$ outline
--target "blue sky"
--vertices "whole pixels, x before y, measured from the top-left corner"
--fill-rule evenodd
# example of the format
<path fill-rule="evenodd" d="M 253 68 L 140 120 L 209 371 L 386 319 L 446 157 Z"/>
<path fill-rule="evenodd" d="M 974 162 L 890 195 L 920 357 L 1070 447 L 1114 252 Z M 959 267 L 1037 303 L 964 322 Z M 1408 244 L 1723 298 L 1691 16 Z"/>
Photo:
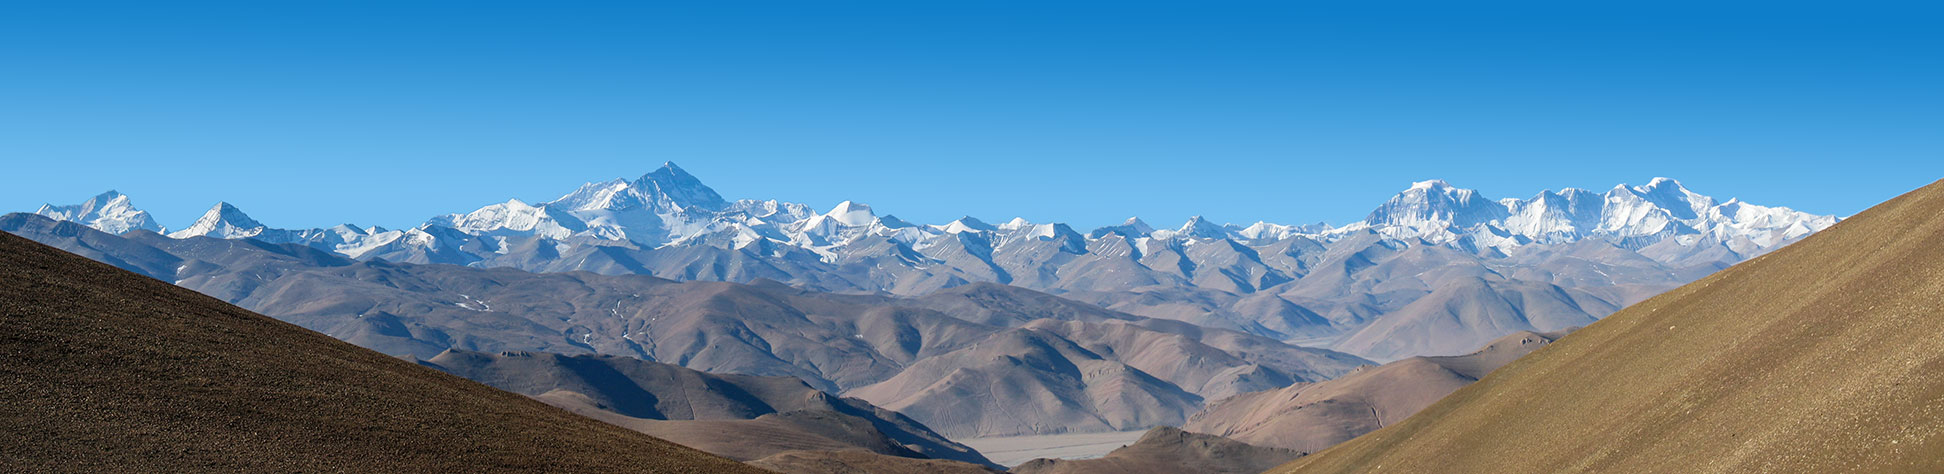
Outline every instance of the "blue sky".
<path fill-rule="evenodd" d="M 347 222 L 399 226 L 512 198 L 543 202 L 591 180 L 638 176 L 672 159 L 730 198 L 776 198 L 824 207 L 849 198 L 913 221 L 942 223 L 965 213 L 996 222 L 1016 216 L 1094 226 L 1136 215 L 1165 226 L 1199 213 L 1221 222 L 1347 223 L 1414 181 L 1439 177 L 1494 197 L 1525 197 L 1545 188 L 1604 188 L 1671 175 L 1704 194 L 1845 215 L 1944 176 L 1944 16 L 1933 6 L 1847 2 L 1829 5 L 1557 2 L 1457 6 L 1392 2 L 1108 2 L 636 2 L 151 2 L 121 3 L 11 2 L 0 16 L 0 160 L 10 178 L 0 189 L 0 209 L 30 211 L 43 202 L 72 203 L 113 187 L 178 228 L 216 201 L 226 199 L 274 227 L 311 227 Z"/>

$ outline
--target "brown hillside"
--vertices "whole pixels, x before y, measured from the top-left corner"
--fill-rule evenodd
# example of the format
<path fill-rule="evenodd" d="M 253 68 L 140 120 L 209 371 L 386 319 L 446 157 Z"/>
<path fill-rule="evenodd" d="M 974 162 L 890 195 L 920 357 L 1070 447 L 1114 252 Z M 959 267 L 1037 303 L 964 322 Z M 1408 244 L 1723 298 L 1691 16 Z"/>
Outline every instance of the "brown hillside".
<path fill-rule="evenodd" d="M 994 474 L 1001 472 L 984 466 L 956 461 L 933 459 L 918 459 L 885 455 L 859 450 L 825 450 L 821 451 L 787 451 L 749 462 L 753 465 L 779 472 L 795 474 Z"/>
<path fill-rule="evenodd" d="M 1284 449 L 1255 446 L 1219 436 L 1186 432 L 1176 428 L 1163 426 L 1150 429 L 1139 441 L 1115 450 L 1101 458 L 1076 460 L 1034 459 L 1011 470 L 1017 474 L 1252 474 L 1301 456 L 1302 452 Z"/>
<path fill-rule="evenodd" d="M 11 471 L 333 471 L 430 472 L 545 471 L 556 472 L 761 472 L 749 467 L 559 410 L 530 399 L 399 360 L 237 308 L 209 297 L 0 232 L 0 377 L 0 457 Z"/>
<path fill-rule="evenodd" d="M 1442 400 L 1408 420 L 1279 468 L 1280 472 L 1674 472 L 1780 472 L 1901 471 L 1944 472 L 1944 272 L 1944 181 L 1888 201 L 1803 241 L 1628 308 L 1509 365 Z"/>
<path fill-rule="evenodd" d="M 1401 420 L 1512 361 L 1557 339 L 1564 333 L 1543 334 L 1521 331 L 1502 338 L 1471 354 L 1459 356 L 1413 357 L 1357 371 L 1339 378 L 1315 383 L 1296 384 L 1282 389 L 1249 393 L 1214 402 L 1190 418 L 1184 430 L 1222 436 L 1255 445 L 1314 453 Z"/>
<path fill-rule="evenodd" d="M 912 419 L 854 398 L 839 398 L 815 389 L 796 378 L 708 373 L 630 357 L 513 352 L 493 354 L 451 349 L 422 364 L 515 393 L 527 395 L 568 411 L 735 460 L 750 461 L 786 451 L 858 449 L 885 455 L 956 460 L 991 466 L 991 462 L 969 447 L 952 442 Z"/>

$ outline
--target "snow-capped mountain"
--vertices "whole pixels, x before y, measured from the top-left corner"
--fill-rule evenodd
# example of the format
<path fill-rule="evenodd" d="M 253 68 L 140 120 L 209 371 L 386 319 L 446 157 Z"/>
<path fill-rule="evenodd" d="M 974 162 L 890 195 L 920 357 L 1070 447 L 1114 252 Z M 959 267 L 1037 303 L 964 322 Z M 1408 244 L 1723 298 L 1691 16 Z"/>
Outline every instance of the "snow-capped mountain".
<path fill-rule="evenodd" d="M 218 203 L 193 224 L 167 235 L 174 237 L 254 238 L 279 243 L 303 243 L 359 258 L 377 249 L 408 247 L 503 251 L 507 237 L 619 244 L 648 248 L 709 245 L 730 249 L 783 246 L 808 250 L 836 264 L 847 246 L 883 241 L 916 252 L 961 234 L 977 234 L 993 246 L 1029 241 L 1062 241 L 1057 247 L 1083 251 L 1094 241 L 1114 235 L 1144 245 L 1161 242 L 1221 239 L 1258 243 L 1299 237 L 1326 242 L 1369 231 L 1390 239 L 1417 239 L 1474 250 L 1509 252 L 1530 244 L 1551 244 L 1598 238 L 1640 248 L 1664 240 L 1745 241 L 1744 248 L 1768 249 L 1832 225 L 1838 218 L 1729 200 L 1725 202 L 1691 191 L 1675 180 L 1659 177 L 1642 186 L 1620 185 L 1602 194 L 1574 188 L 1542 192 L 1530 198 L 1493 200 L 1440 180 L 1419 181 L 1382 204 L 1365 219 L 1336 229 L 1324 224 L 1296 226 L 1259 222 L 1246 226 L 1213 223 L 1196 215 L 1178 228 L 1157 230 L 1138 219 L 1080 234 L 1058 223 L 1032 223 L 1020 218 L 997 226 L 969 217 L 941 225 L 917 225 L 889 216 L 880 217 L 868 204 L 845 201 L 820 214 L 798 203 L 746 200 L 730 202 L 672 162 L 636 179 L 589 183 L 554 200 L 533 205 L 515 199 L 471 211 L 434 217 L 418 228 L 398 232 L 346 225 L 325 229 L 286 230 L 267 227 L 228 203 Z M 77 206 L 44 206 L 36 213 L 56 219 L 80 222 L 114 234 L 136 229 L 161 230 L 146 213 L 131 206 L 127 196 L 110 191 Z M 482 254 L 446 263 L 468 263 L 491 259 Z M 982 255 L 996 249 L 977 249 Z"/>
<path fill-rule="evenodd" d="M 34 213 L 58 220 L 75 221 L 105 232 L 119 234 L 134 230 L 165 231 L 153 219 L 148 212 L 136 209 L 128 197 L 112 189 L 77 205 L 55 206 L 46 203 Z"/>
<path fill-rule="evenodd" d="M 588 183 L 556 199 L 536 204 L 510 200 L 432 219 L 403 231 L 348 225 L 291 231 L 269 227 L 223 202 L 171 237 L 245 238 L 309 246 L 356 259 L 516 268 L 536 272 L 585 271 L 608 274 L 642 274 L 680 280 L 775 281 L 825 291 L 920 295 L 976 282 L 995 282 L 1045 291 L 1120 311 L 1294 340 L 1340 337 L 1388 314 L 1433 314 L 1437 308 L 1501 308 L 1493 318 L 1532 309 L 1547 314 L 1578 314 L 1581 322 L 1827 228 L 1838 218 L 1708 197 L 1665 177 L 1600 193 L 1577 189 L 1546 191 L 1526 199 L 1493 199 L 1442 181 L 1419 181 L 1377 207 L 1366 219 L 1346 225 L 1219 224 L 1197 216 L 1176 227 L 1158 229 L 1137 218 L 1082 233 L 1062 223 L 1013 219 L 996 225 L 969 216 L 942 224 L 909 223 L 864 203 L 847 201 L 825 208 L 773 200 L 728 201 L 671 162 L 639 178 Z M 113 232 L 156 227 L 123 196 L 106 194 L 80 206 L 44 206 L 40 214 Z M 1412 303 L 1419 300 L 1511 298 L 1503 303 Z M 1361 345 L 1359 354 L 1406 355 Z"/>
<path fill-rule="evenodd" d="M 1714 198 L 1696 193 L 1671 178 L 1656 178 L 1642 186 L 1620 185 L 1602 194 L 1571 188 L 1559 192 L 1545 191 L 1529 199 L 1487 200 L 1471 190 L 1456 188 L 1440 180 L 1420 182 L 1386 202 L 1363 221 L 1324 234 L 1370 229 L 1394 238 L 1422 238 L 1436 243 L 1467 242 L 1504 251 L 1532 243 L 1562 243 L 1588 238 L 1604 238 L 1642 246 L 1666 239 L 1708 236 L 1725 242 L 1744 238 L 1761 248 L 1770 248 L 1835 224 L 1837 217 L 1808 214 L 1783 207 L 1756 206 L 1735 200 L 1719 204 Z"/>
<path fill-rule="evenodd" d="M 271 229 L 252 218 L 239 209 L 226 202 L 218 202 L 194 223 L 182 229 L 168 234 L 172 238 L 181 239 L 202 236 L 228 239 L 247 238 L 262 236 L 267 240 L 280 241 L 284 240 L 275 237 L 287 232 L 280 229 Z M 267 232 L 272 235 L 263 235 Z"/>

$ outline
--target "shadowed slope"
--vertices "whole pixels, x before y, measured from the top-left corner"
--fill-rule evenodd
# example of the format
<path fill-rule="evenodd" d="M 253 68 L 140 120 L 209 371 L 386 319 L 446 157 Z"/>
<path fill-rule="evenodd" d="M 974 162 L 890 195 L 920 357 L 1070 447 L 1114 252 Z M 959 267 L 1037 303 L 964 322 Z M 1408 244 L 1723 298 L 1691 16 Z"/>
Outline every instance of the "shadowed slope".
<path fill-rule="evenodd" d="M 423 364 L 506 390 L 535 397 L 554 406 L 719 455 L 745 461 L 793 450 L 860 449 L 884 455 L 946 459 L 981 464 L 992 464 L 975 450 L 951 441 L 907 417 L 854 398 L 840 398 L 815 389 L 795 378 L 705 373 L 677 366 L 627 357 L 516 352 L 493 354 L 451 349 Z"/>
<path fill-rule="evenodd" d="M 0 234 L 0 364 L 0 442 L 0 456 L 10 468 L 28 470 L 326 471 L 351 469 L 373 471 L 758 472 L 746 466 L 553 408 L 539 402 L 402 361 L 222 303 L 215 299 L 13 236 Z"/>
<path fill-rule="evenodd" d="M 1406 421 L 1280 468 L 1281 472 L 1424 472 L 1693 471 L 1712 472 L 1944 471 L 1944 343 L 1944 317 L 1944 199 L 1944 181 L 1888 201 L 1805 240 L 1626 309 L 1507 366 L 1444 399 Z"/>

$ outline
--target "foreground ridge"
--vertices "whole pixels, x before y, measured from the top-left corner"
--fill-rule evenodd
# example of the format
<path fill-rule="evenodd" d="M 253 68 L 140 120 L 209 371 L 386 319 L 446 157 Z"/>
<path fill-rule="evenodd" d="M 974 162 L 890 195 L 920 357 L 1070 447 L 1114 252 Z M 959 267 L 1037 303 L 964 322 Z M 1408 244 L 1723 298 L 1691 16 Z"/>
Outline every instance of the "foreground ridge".
<path fill-rule="evenodd" d="M 231 306 L 215 299 L 0 232 L 0 323 L 7 327 L 0 344 L 0 421 L 10 428 L 0 433 L 0 455 L 12 468 L 33 471 L 86 470 L 283 471 L 367 470 L 372 471 L 761 472 L 743 465 L 549 407 L 533 400 L 421 367 Z"/>
<path fill-rule="evenodd" d="M 1935 313 L 1944 300 L 1944 196 L 1944 180 L 1879 205 L 1802 242 L 1736 266 L 1621 311 L 1509 365 L 1443 399 L 1409 419 L 1280 468 L 1277 472 L 1437 471 L 1442 472 L 1790 472 L 1875 471 L 1939 472 L 1944 467 L 1944 380 L 1936 376 L 1944 360 L 1944 320 Z"/>

